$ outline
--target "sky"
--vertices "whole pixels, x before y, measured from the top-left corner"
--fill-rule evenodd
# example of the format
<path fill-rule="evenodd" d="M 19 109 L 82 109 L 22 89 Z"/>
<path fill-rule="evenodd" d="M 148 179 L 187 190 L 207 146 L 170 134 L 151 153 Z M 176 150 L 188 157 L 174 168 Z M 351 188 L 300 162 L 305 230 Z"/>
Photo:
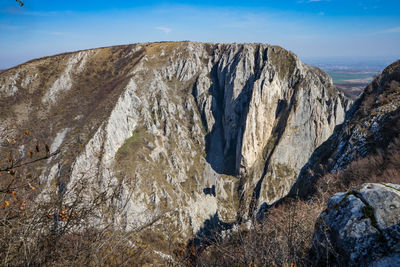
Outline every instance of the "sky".
<path fill-rule="evenodd" d="M 400 0 L 263 0 L 221 1 L 217 0 L 187 1 L 167 1 L 143 0 L 139 1 L 115 0 L 62 1 L 26 0 L 24 7 L 19 7 L 15 0 L 0 0 L 0 69 L 6 69 L 34 58 L 83 49 L 133 43 L 159 41 L 178 41 L 185 40 L 207 42 L 265 43 L 279 45 L 296 53 L 303 59 L 328 58 L 387 58 L 395 60 L 400 58 Z"/>

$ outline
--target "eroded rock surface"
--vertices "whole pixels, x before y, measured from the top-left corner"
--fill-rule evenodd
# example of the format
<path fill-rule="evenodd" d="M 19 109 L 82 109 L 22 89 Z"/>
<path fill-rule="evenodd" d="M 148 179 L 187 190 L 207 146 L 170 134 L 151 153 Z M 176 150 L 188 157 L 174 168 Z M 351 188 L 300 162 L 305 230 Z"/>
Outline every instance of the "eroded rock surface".
<path fill-rule="evenodd" d="M 393 184 L 374 184 L 368 183 L 357 187 L 346 193 L 337 193 L 329 199 L 326 210 L 320 214 L 316 224 L 316 228 L 314 233 L 313 250 L 318 264 L 323 264 L 327 262 L 327 256 L 330 263 L 341 266 L 345 265 L 356 266 L 364 265 L 373 266 L 394 266 L 400 264 L 400 186 Z"/>

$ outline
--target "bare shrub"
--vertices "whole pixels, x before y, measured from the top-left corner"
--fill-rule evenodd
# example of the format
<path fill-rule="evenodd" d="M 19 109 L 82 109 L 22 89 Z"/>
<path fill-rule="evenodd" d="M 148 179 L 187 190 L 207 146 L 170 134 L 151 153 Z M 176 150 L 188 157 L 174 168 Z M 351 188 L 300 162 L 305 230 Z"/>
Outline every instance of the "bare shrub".
<path fill-rule="evenodd" d="M 54 183 L 50 186 L 44 183 L 40 184 L 39 177 L 41 171 L 39 163 L 59 153 L 58 151 L 51 153 L 47 144 L 41 143 L 27 130 L 21 135 L 12 131 L 6 132 L 7 136 L 3 136 L 0 146 L 3 154 L 7 155 L 0 163 L 0 266 L 128 266 L 145 264 L 150 257 L 146 246 L 138 237 L 139 229 L 127 232 L 111 220 L 105 220 L 101 212 L 106 210 L 119 193 L 123 180 L 116 184 L 104 184 L 105 192 L 95 192 L 94 197 L 87 201 L 87 189 L 91 187 L 89 179 L 79 178 L 76 183 L 68 188 L 60 190 L 60 184 Z M 20 152 L 21 143 L 29 150 Z"/>
<path fill-rule="evenodd" d="M 335 193 L 347 191 L 356 186 L 365 183 L 378 183 L 382 182 L 389 183 L 400 184 L 400 143 L 399 139 L 394 139 L 387 150 L 382 151 L 382 149 L 375 154 L 354 161 L 344 170 L 338 173 L 331 173 L 326 175 L 319 180 L 317 184 L 318 191 L 324 193 L 329 196 Z"/>
<path fill-rule="evenodd" d="M 322 207 L 320 202 L 316 199 L 307 202 L 298 200 L 291 200 L 269 209 L 265 217 L 262 221 L 255 224 L 249 229 L 242 229 L 230 234 L 225 238 L 219 241 L 215 241 L 200 254 L 196 260 L 196 264 L 200 266 L 225 266 L 229 265 L 238 266 L 281 266 L 308 265 L 307 256 L 312 243 L 312 235 L 314 228 L 314 223 Z"/>

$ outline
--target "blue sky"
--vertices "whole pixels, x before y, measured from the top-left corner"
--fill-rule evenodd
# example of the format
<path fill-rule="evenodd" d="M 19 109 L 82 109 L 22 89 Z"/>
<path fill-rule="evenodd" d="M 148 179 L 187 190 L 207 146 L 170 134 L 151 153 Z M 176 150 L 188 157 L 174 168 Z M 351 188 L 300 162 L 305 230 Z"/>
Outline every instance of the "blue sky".
<path fill-rule="evenodd" d="M 26 0 L 24 7 L 20 8 L 14 0 L 0 0 L 0 68 L 7 68 L 34 58 L 74 50 L 131 43 L 170 40 L 186 40 L 208 42 L 259 42 L 279 45 L 296 53 L 303 59 L 312 58 L 353 57 L 375 58 L 382 57 L 395 59 L 400 58 L 400 3 L 396 0 L 311 0 L 217 1 L 157 1 L 153 0 L 131 1 L 114 0 L 62 1 Z"/>

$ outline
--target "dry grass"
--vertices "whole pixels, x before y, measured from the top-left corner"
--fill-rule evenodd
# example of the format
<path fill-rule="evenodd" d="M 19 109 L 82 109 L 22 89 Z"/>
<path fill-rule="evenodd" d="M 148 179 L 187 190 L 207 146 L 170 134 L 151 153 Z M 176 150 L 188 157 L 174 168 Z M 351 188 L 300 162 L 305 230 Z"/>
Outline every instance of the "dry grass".
<path fill-rule="evenodd" d="M 226 237 L 211 241 L 211 245 L 197 255 L 192 254 L 191 260 L 190 264 L 194 264 L 198 266 L 281 266 L 308 265 L 308 250 L 311 246 L 314 223 L 319 213 L 315 203 L 310 203 L 292 200 L 270 209 L 263 221 L 252 226 L 251 230 L 243 229 L 230 234 Z"/>
<path fill-rule="evenodd" d="M 400 139 L 395 139 L 389 146 L 388 150 L 378 150 L 377 153 L 358 160 L 351 163 L 348 168 L 338 173 L 326 175 L 317 182 L 317 187 L 320 191 L 325 192 L 329 195 L 333 194 L 333 193 L 346 191 L 355 186 L 365 183 L 378 183 L 382 182 L 400 184 Z"/>

